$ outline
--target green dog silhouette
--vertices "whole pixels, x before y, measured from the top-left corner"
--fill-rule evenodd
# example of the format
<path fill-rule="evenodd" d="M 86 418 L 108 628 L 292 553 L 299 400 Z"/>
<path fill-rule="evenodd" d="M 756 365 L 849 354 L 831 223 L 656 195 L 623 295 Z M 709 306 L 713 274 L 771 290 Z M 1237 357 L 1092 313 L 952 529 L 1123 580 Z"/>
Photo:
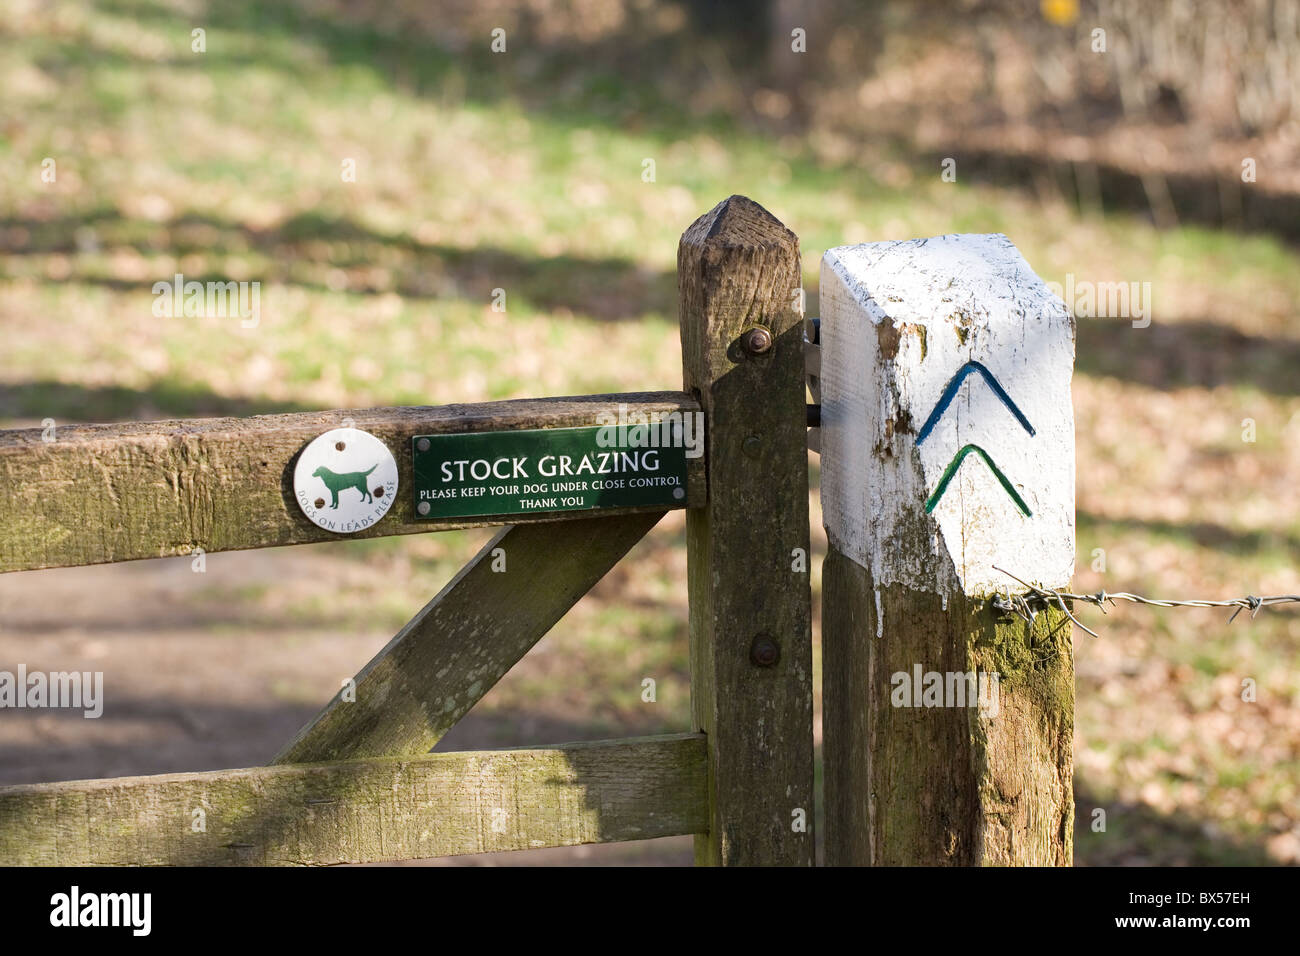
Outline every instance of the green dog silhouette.
<path fill-rule="evenodd" d="M 374 500 L 367 486 L 366 478 L 377 468 L 378 463 L 366 471 L 341 474 L 335 473 L 324 466 L 318 467 L 313 473 L 313 477 L 320 477 L 332 495 L 331 509 L 337 509 L 339 505 L 339 496 L 340 492 L 349 488 L 354 488 L 362 494 L 362 502 Z"/>

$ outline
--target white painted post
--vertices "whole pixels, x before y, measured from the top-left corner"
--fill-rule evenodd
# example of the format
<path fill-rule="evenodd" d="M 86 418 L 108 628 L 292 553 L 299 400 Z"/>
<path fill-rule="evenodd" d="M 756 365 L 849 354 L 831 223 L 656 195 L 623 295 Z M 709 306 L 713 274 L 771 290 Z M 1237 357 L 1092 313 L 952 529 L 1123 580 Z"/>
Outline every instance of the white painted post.
<path fill-rule="evenodd" d="M 995 592 L 1022 589 L 998 567 L 1040 586 L 1067 587 L 1074 565 L 1074 448 L 1070 382 L 1074 357 L 1074 319 L 1003 235 L 954 235 L 831 249 L 823 259 L 821 279 L 821 454 L 823 511 L 830 547 L 824 578 L 824 686 L 828 863 L 1069 863 L 1072 816 L 1071 752 L 1073 681 L 1071 633 L 1059 614 L 1041 614 L 1035 625 L 999 618 L 986 602 Z"/>

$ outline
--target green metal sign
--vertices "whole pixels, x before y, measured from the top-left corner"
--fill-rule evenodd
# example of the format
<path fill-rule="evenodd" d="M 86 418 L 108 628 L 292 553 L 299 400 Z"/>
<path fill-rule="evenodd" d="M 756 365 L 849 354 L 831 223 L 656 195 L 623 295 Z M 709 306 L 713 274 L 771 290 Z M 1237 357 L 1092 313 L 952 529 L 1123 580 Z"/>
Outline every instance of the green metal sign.
<path fill-rule="evenodd" d="M 418 519 L 489 516 L 641 506 L 685 507 L 687 462 L 685 447 L 637 447 L 610 444 L 606 441 L 613 428 L 581 427 L 416 436 L 413 440 L 415 514 Z"/>

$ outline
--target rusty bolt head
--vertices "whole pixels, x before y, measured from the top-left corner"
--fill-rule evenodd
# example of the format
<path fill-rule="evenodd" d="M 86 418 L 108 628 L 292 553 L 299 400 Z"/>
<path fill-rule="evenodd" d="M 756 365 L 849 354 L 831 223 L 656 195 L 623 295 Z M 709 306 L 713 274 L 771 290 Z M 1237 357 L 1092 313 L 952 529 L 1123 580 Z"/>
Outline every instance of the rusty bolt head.
<path fill-rule="evenodd" d="M 780 647 L 770 635 L 762 634 L 755 638 L 751 646 L 750 656 L 752 663 L 760 667 L 771 667 L 780 661 Z"/>
<path fill-rule="evenodd" d="M 746 331 L 743 337 L 744 345 L 749 354 L 757 355 L 768 352 L 773 344 L 773 337 L 771 331 L 764 327 L 756 326 Z"/>

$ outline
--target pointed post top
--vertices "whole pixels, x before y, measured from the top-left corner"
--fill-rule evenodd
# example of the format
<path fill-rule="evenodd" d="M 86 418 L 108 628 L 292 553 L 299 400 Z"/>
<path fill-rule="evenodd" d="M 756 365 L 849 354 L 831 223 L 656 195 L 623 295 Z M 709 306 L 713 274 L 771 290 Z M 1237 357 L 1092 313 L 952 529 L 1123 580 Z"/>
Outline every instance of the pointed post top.
<path fill-rule="evenodd" d="M 780 247 L 793 250 L 798 248 L 798 238 L 770 212 L 758 203 L 742 195 L 732 195 L 696 220 L 681 237 L 683 245 L 698 247 Z"/>
<path fill-rule="evenodd" d="M 681 237 L 678 252 L 679 311 L 687 388 L 699 388 L 738 365 L 754 373 L 770 364 L 778 354 L 785 357 L 776 363 L 790 375 L 797 375 L 796 388 L 802 398 L 802 280 L 798 237 L 761 205 L 746 197 L 734 194 L 694 221 Z M 745 354 L 738 337 L 758 325 L 767 331 L 775 343 L 774 349 L 759 360 Z"/>

